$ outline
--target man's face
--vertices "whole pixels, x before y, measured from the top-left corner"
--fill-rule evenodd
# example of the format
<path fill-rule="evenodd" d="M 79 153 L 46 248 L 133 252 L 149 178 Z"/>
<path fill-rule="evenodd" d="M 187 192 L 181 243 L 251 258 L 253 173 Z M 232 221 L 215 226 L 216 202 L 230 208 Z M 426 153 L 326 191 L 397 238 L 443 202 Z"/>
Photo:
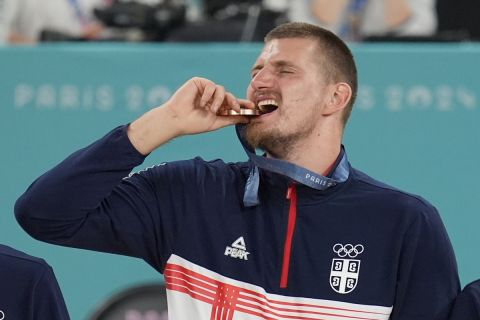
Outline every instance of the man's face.
<path fill-rule="evenodd" d="M 263 149 L 276 158 L 285 158 L 294 148 L 314 134 L 316 128 L 321 125 L 321 111 L 326 101 L 326 77 L 324 77 L 318 55 L 321 54 L 317 44 L 314 40 L 298 38 L 286 38 L 284 39 L 275 39 L 268 42 L 252 68 L 252 79 L 247 91 L 247 97 L 257 105 L 275 105 L 279 107 L 274 111 L 254 118 L 247 126 L 246 138 L 252 146 Z"/>

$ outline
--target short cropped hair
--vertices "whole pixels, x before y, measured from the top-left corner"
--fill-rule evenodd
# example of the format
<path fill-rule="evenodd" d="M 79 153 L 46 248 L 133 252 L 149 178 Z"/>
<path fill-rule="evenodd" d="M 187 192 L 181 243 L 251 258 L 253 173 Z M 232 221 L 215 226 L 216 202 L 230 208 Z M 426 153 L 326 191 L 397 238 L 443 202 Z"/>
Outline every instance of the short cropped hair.
<path fill-rule="evenodd" d="M 352 96 L 344 111 L 342 119 L 345 126 L 351 113 L 356 98 L 358 87 L 357 70 L 353 56 L 347 45 L 336 35 L 332 32 L 321 27 L 306 23 L 298 22 L 289 22 L 278 26 L 269 32 L 265 37 L 265 43 L 274 39 L 291 38 L 301 38 L 317 40 L 321 55 L 319 55 L 322 68 L 326 71 L 327 80 L 331 82 L 344 82 L 350 85 L 352 92 Z"/>

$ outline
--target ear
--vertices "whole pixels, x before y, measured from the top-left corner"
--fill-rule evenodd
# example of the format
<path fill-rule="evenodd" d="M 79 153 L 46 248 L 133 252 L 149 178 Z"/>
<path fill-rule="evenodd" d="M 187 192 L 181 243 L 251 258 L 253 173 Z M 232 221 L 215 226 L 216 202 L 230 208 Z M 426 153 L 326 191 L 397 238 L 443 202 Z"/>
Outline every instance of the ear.
<path fill-rule="evenodd" d="M 352 95 L 352 90 L 349 84 L 343 82 L 334 84 L 330 86 L 329 94 L 327 97 L 326 106 L 323 111 L 323 115 L 328 116 L 336 113 L 343 110 L 348 104 L 351 99 Z"/>

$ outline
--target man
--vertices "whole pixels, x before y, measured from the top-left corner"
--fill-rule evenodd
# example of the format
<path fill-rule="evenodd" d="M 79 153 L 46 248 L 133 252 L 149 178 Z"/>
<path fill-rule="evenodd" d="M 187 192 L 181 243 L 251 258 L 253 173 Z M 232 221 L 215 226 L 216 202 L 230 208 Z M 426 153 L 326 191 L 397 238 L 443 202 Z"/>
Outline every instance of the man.
<path fill-rule="evenodd" d="M 16 319 L 29 320 L 70 320 L 61 292 L 51 268 L 44 260 L 30 256 L 24 253 L 4 245 L 0 245 L 0 282 L 1 286 L 0 295 L 0 320 Z"/>
<path fill-rule="evenodd" d="M 455 301 L 454 306 L 452 309 L 450 320 L 480 320 L 480 280 L 475 280 L 477 281 L 472 282 L 465 286 L 461 293 L 457 297 Z"/>
<path fill-rule="evenodd" d="M 402 320 L 447 319 L 451 304 L 459 290 L 456 262 L 446 231 L 435 209 L 423 199 L 397 190 L 376 181 L 350 166 L 341 144 L 344 127 L 353 105 L 357 87 L 356 68 L 350 51 L 340 39 L 330 32 L 310 24 L 290 23 L 275 28 L 267 35 L 264 49 L 253 66 L 247 100 L 237 99 L 223 87 L 206 79 L 194 78 L 188 81 L 161 107 L 153 109 L 129 125 L 120 127 L 86 148 L 78 151 L 38 179 L 17 202 L 15 208 L 18 221 L 32 236 L 51 243 L 140 257 L 164 274 L 168 291 L 169 314 L 172 319 L 385 319 Z M 250 162 L 227 164 L 219 160 L 207 162 L 199 158 L 159 165 L 124 178 L 136 166 L 154 149 L 179 136 L 210 131 L 237 123 L 237 132 L 250 158 Z M 270 112 L 254 118 L 219 115 L 233 111 L 240 112 L 240 106 L 250 109 L 259 108 Z M 254 146 L 266 150 L 266 158 L 253 154 Z"/>

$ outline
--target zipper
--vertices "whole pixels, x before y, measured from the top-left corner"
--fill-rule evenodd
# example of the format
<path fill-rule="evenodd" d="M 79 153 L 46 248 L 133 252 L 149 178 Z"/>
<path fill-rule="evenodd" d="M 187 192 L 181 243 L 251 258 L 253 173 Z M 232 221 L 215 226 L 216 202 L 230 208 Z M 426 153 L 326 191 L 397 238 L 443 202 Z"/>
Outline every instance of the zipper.
<path fill-rule="evenodd" d="M 290 200 L 290 204 L 288 217 L 288 221 L 284 247 L 284 248 L 281 277 L 280 282 L 280 288 L 287 288 L 288 284 L 289 266 L 290 268 L 291 253 L 293 237 L 295 229 L 297 213 L 297 199 L 296 184 L 292 183 L 287 190 L 286 198 Z"/>

